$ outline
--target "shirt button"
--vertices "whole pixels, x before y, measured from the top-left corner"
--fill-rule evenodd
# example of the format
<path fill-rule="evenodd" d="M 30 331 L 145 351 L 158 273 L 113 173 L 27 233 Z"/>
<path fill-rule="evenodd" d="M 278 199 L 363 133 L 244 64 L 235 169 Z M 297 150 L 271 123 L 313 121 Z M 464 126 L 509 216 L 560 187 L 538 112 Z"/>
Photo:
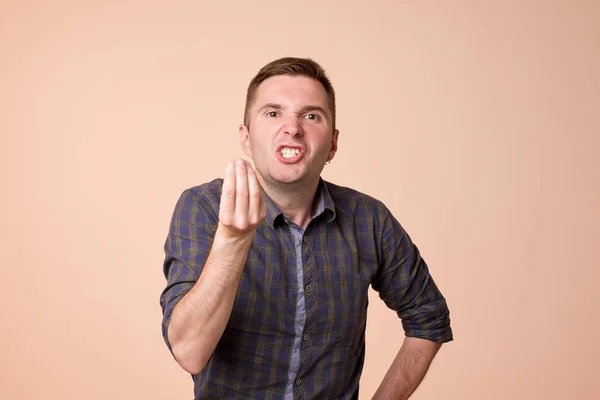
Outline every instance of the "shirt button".
<path fill-rule="evenodd" d="M 310 285 L 307 285 L 305 289 L 307 292 L 310 292 L 312 289 Z"/>
<path fill-rule="evenodd" d="M 305 334 L 304 336 L 304 340 L 308 340 L 309 338 L 309 334 Z"/>
<path fill-rule="evenodd" d="M 295 383 L 297 384 L 295 385 L 300 385 L 302 381 L 300 380 L 302 379 L 297 379 Z"/>
<path fill-rule="evenodd" d="M 309 239 L 308 236 L 304 236 L 303 238 L 303 242 L 306 243 L 307 243 Z"/>

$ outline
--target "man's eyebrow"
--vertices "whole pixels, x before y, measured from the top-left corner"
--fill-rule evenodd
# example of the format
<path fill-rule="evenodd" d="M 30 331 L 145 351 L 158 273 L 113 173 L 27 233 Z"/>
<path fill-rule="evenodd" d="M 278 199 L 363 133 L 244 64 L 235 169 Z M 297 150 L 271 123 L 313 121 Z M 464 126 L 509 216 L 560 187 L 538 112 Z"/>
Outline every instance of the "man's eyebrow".
<path fill-rule="evenodd" d="M 329 115 L 325 108 L 315 105 L 308 105 L 303 107 L 302 107 L 299 113 L 303 113 L 311 111 L 316 111 L 320 112 L 325 115 Z M 257 110 L 259 113 L 264 110 L 267 109 L 271 109 L 282 110 L 283 106 L 279 104 L 275 103 L 266 103 Z"/>
<path fill-rule="evenodd" d="M 267 109 L 269 108 L 281 110 L 283 108 L 280 104 L 272 103 L 266 103 L 257 110 L 259 112 L 265 109 Z"/>
<path fill-rule="evenodd" d="M 322 107 L 314 105 L 309 105 L 302 108 L 302 112 L 313 111 L 318 111 L 326 115 L 328 115 L 327 111 Z"/>

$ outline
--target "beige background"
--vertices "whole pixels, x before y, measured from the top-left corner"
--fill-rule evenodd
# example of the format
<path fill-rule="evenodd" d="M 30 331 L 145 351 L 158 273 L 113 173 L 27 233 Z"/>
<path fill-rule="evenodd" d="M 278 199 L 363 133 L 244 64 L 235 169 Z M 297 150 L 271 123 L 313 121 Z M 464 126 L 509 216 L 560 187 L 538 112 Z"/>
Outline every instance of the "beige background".
<path fill-rule="evenodd" d="M 192 399 L 192 379 L 174 363 L 161 337 L 159 295 L 165 282 L 161 270 L 164 240 L 175 201 L 184 189 L 221 175 L 227 160 L 242 156 L 237 137 L 247 83 L 262 64 L 286 55 L 313 57 L 325 66 L 337 90 L 340 136 L 338 157 L 322 174 L 326 179 L 361 190 L 385 201 L 419 245 L 449 303 L 456 341 L 444 347 L 413 399 L 599 399 L 600 259 L 600 4 L 596 1 L 491 1 L 267 2 L 135 1 L 28 2 L 2 1 L 0 15 L 1 246 L 0 312 L 1 318 L 0 399 Z M 367 355 L 360 398 L 372 396 L 402 341 L 401 322 L 373 295 L 367 333 Z"/>

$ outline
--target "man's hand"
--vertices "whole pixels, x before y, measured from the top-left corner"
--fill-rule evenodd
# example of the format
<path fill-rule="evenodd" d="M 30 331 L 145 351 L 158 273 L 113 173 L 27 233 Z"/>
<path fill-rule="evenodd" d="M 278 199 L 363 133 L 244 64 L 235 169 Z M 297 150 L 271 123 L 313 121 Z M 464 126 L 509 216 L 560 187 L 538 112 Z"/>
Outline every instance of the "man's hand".
<path fill-rule="evenodd" d="M 253 235 L 256 229 L 266 217 L 266 206 L 263 199 L 259 184 L 254 171 L 249 163 L 242 159 L 228 163 L 222 188 L 222 193 L 220 203 L 218 231 L 227 239 L 242 238 Z"/>

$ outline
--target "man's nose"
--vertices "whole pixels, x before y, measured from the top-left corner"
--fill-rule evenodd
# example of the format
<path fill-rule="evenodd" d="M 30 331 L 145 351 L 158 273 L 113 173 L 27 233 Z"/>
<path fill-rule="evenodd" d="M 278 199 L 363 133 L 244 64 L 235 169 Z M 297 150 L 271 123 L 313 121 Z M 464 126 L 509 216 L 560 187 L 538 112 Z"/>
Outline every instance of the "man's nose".
<path fill-rule="evenodd" d="M 295 114 L 291 114 L 284 117 L 284 124 L 283 129 L 285 133 L 289 135 L 296 136 L 303 135 L 302 127 L 300 122 Z"/>

